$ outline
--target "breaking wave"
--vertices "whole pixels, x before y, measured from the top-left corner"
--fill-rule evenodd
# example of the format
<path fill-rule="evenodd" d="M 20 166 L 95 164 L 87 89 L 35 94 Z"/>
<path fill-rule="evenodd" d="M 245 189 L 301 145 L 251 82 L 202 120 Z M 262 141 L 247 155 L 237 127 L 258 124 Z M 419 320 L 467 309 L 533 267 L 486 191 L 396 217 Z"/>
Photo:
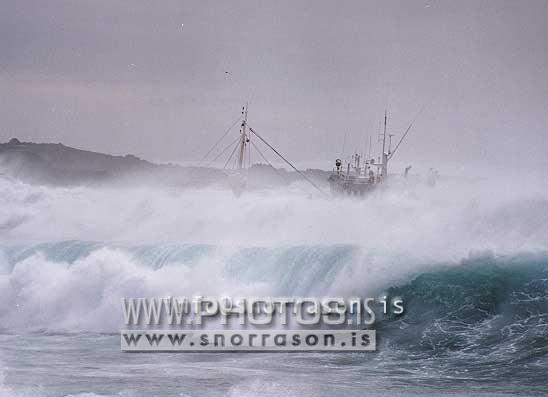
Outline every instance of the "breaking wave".
<path fill-rule="evenodd" d="M 426 272 L 421 272 L 407 282 L 389 289 L 391 293 L 402 296 L 406 303 L 407 311 L 405 317 L 392 321 L 385 322 L 378 328 L 393 350 L 403 350 L 414 359 L 440 359 L 453 366 L 460 366 L 467 371 L 476 371 L 476 375 L 519 376 L 520 370 L 532 381 L 542 381 L 542 374 L 548 367 L 548 253 L 537 253 L 498 258 L 488 254 L 465 260 L 457 266 L 441 266 Z"/>
<path fill-rule="evenodd" d="M 485 360 L 499 359 L 531 361 L 544 360 L 548 352 L 548 252 L 515 254 L 511 256 L 496 256 L 489 252 L 477 253 L 459 262 L 415 263 L 410 267 L 393 261 L 392 268 L 379 264 L 359 246 L 304 246 L 269 248 L 230 248 L 207 245 L 177 244 L 126 247 L 90 242 L 69 241 L 25 247 L 11 247 L 2 249 L 4 265 L 2 278 L 0 320 L 3 328 L 72 332 L 76 331 L 115 332 L 121 328 L 121 297 L 189 296 L 199 294 L 243 296 L 247 295 L 276 296 L 290 295 L 326 296 L 340 294 L 344 295 L 375 296 L 382 293 L 403 297 L 406 307 L 405 316 L 380 322 L 377 327 L 390 346 L 410 352 L 416 356 L 431 355 L 438 356 L 476 354 L 480 352 Z"/>

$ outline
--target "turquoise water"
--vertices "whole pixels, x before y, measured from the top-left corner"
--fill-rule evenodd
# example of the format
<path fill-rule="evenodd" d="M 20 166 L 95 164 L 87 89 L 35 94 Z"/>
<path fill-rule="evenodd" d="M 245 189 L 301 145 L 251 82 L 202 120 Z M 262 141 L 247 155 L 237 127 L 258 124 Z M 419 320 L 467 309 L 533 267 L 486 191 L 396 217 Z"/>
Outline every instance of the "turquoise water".
<path fill-rule="evenodd" d="M 500 394 L 544 394 L 547 386 L 548 352 L 548 253 L 539 252 L 497 257 L 488 253 L 478 254 L 457 263 L 426 263 L 393 282 L 364 285 L 362 297 L 383 293 L 403 297 L 407 311 L 403 316 L 382 318 L 375 326 L 379 335 L 378 351 L 374 353 L 172 354 L 120 353 L 117 331 L 121 316 L 120 306 L 110 304 L 114 296 L 126 293 L 150 293 L 172 286 L 163 278 L 190 273 L 163 273 L 167 270 L 197 271 L 203 263 L 217 262 L 215 281 L 230 289 L 230 284 L 267 287 L 273 295 L 312 295 L 328 289 L 351 268 L 363 266 L 364 251 L 356 246 L 320 246 L 224 248 L 210 245 L 174 244 L 129 246 L 77 241 L 2 248 L 5 263 L 3 296 L 11 304 L 2 306 L 0 345 L 4 392 L 9 395 L 64 395 L 84 393 L 103 395 L 324 395 L 411 395 L 430 393 L 455 395 Z M 115 263 L 119 263 L 113 272 L 106 269 Z M 92 324 L 99 324 L 104 329 L 94 330 Z M 47 273 L 33 267 L 47 267 Z M 204 276 L 199 272 L 193 282 Z"/>

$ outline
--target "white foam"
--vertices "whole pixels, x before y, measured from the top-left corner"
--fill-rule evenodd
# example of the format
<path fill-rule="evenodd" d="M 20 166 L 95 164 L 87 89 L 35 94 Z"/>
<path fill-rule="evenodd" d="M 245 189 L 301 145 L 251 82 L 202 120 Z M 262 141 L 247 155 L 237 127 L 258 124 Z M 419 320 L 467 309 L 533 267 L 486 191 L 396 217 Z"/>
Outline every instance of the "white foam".
<path fill-rule="evenodd" d="M 115 332 L 121 327 L 120 301 L 122 297 L 189 296 L 195 294 L 228 295 L 264 295 L 278 291 L 288 274 L 299 282 L 292 292 L 357 293 L 362 295 L 427 264 L 442 261 L 457 261 L 473 250 L 490 250 L 496 253 L 511 253 L 523 250 L 548 249 L 548 196 L 542 187 L 509 181 L 473 183 L 459 181 L 443 183 L 433 189 L 423 186 L 404 186 L 376 193 L 364 200 L 328 199 L 304 195 L 293 187 L 286 190 L 251 192 L 238 199 L 229 192 L 218 190 L 188 190 L 80 188 L 66 189 L 35 187 L 8 180 L 0 180 L 0 223 L 3 227 L 0 242 L 5 245 L 70 239 L 106 241 L 124 241 L 128 244 L 154 244 L 160 241 L 210 243 L 216 246 L 258 246 L 279 247 L 280 259 L 287 253 L 285 246 L 320 244 L 336 249 L 335 243 L 351 244 L 360 247 L 357 253 L 340 265 L 338 271 L 327 277 L 322 264 L 331 252 L 311 249 L 302 253 L 310 257 L 301 263 L 290 263 L 259 256 L 254 261 L 270 262 L 282 268 L 244 277 L 226 277 L 226 262 L 239 252 L 237 247 L 203 255 L 197 264 L 185 263 L 184 259 L 158 269 L 143 265 L 129 251 L 110 247 L 95 250 L 71 263 L 49 259 L 44 254 L 36 253 L 10 267 L 6 255 L 0 255 L 0 322 L 9 328 Z M 243 264 L 249 269 L 256 264 L 252 262 Z"/>

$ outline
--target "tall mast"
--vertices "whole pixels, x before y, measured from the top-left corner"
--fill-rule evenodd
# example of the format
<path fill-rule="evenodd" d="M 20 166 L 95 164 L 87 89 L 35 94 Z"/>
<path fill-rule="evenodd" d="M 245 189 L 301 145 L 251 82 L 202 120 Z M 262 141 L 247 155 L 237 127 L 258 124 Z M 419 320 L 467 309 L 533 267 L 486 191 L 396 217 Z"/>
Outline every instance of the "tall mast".
<path fill-rule="evenodd" d="M 243 168 L 245 157 L 245 147 L 248 141 L 246 129 L 247 125 L 248 105 L 247 103 L 242 109 L 243 120 L 241 126 L 241 134 L 240 147 L 238 161 L 238 170 L 241 170 Z"/>
<path fill-rule="evenodd" d="M 387 165 L 388 157 L 385 151 L 386 143 L 387 123 L 387 111 L 385 108 L 384 123 L 383 139 L 382 152 L 382 177 L 385 178 L 387 177 Z"/>
<path fill-rule="evenodd" d="M 387 124 L 387 111 L 385 108 L 384 123 L 383 141 L 382 151 L 383 155 L 385 152 L 386 134 Z"/>

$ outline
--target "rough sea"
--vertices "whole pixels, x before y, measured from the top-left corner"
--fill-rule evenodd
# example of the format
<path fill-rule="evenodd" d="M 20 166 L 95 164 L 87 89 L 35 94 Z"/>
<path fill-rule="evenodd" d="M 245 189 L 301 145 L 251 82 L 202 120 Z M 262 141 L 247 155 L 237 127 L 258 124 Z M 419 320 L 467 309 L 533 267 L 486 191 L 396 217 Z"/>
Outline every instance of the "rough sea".
<path fill-rule="evenodd" d="M 443 180 L 434 188 L 419 183 L 378 191 L 363 200 L 322 198 L 296 184 L 288 188 L 248 192 L 238 199 L 226 190 L 211 188 L 201 190 L 91 187 L 56 188 L 28 185 L 5 177 L 0 183 L 0 396 L 237 396 L 480 395 L 546 395 L 548 379 L 548 191 L 534 180 L 528 182 Z M 121 298 L 130 297 L 192 296 L 198 294 L 238 296 L 401 296 L 407 308 L 403 316 L 384 318 L 376 323 L 378 342 L 377 352 L 284 353 L 121 353 L 119 332 L 123 325 Z"/>

